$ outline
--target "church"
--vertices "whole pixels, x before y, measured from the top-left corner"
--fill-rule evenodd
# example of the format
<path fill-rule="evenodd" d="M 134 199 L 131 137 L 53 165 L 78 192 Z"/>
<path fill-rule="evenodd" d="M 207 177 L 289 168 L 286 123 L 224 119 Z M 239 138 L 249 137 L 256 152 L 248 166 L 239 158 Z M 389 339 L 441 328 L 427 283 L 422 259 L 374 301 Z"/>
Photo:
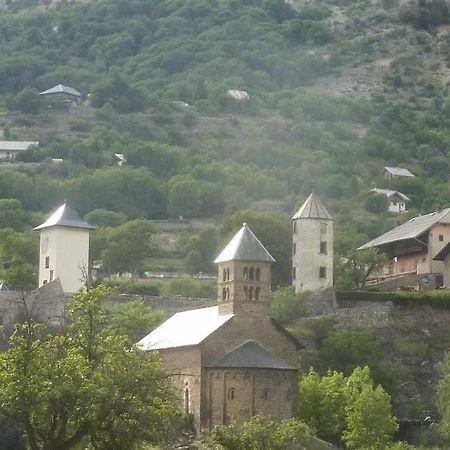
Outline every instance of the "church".
<path fill-rule="evenodd" d="M 138 343 L 139 347 L 147 351 L 157 350 L 160 354 L 163 365 L 170 375 L 185 413 L 192 415 L 196 429 L 210 429 L 216 425 L 236 423 L 240 424 L 256 414 L 263 414 L 282 421 L 295 415 L 297 384 L 297 351 L 299 347 L 298 341 L 273 319 L 269 315 L 271 292 L 271 267 L 274 259 L 245 223 L 215 260 L 218 267 L 218 306 L 185 311 L 175 314 Z"/>

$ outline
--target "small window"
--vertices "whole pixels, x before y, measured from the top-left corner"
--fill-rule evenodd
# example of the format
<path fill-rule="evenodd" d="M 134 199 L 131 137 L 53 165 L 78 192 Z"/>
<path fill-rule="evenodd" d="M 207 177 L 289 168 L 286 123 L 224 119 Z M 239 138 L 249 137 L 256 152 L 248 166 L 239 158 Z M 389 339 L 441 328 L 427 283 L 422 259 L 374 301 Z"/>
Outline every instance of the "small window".
<path fill-rule="evenodd" d="M 439 236 L 439 240 L 440 242 L 444 241 L 444 237 L 441 233 Z"/>
<path fill-rule="evenodd" d="M 50 270 L 50 275 L 49 279 L 50 277 L 50 282 L 53 281 L 54 275 L 54 271 L 52 270 Z"/>
<path fill-rule="evenodd" d="M 260 269 L 258 266 L 255 270 L 255 277 L 256 281 L 260 281 Z"/>
<path fill-rule="evenodd" d="M 226 270 L 226 278 L 228 282 L 230 279 L 230 270 L 228 267 Z"/>
<path fill-rule="evenodd" d="M 247 300 L 248 298 L 248 287 L 246 286 L 244 286 L 244 299 Z"/>
<path fill-rule="evenodd" d="M 226 270 L 224 267 L 223 272 L 223 281 L 226 281 L 227 277 L 226 279 Z"/>
<path fill-rule="evenodd" d="M 226 289 L 226 300 L 229 300 L 230 296 L 230 291 L 228 286 Z"/>
<path fill-rule="evenodd" d="M 327 254 L 327 242 L 325 241 L 320 241 L 320 254 Z"/>
<path fill-rule="evenodd" d="M 256 287 L 255 290 L 255 300 L 257 300 L 258 302 L 259 298 L 260 288 L 258 287 Z"/>
<path fill-rule="evenodd" d="M 235 398 L 235 392 L 234 388 L 230 388 L 228 391 L 227 395 L 227 399 L 230 400 L 234 400 Z"/>
<path fill-rule="evenodd" d="M 322 279 L 326 279 L 326 267 L 322 266 L 319 269 L 319 278 Z"/>
<path fill-rule="evenodd" d="M 287 401 L 291 401 L 292 399 L 292 393 L 291 389 L 288 389 L 286 393 L 286 399 Z"/>
<path fill-rule="evenodd" d="M 250 280 L 254 280 L 254 269 L 252 266 L 249 271 L 249 278 Z"/>
<path fill-rule="evenodd" d="M 267 388 L 263 390 L 263 394 L 262 396 L 263 400 L 269 400 L 270 398 L 270 389 Z"/>
<path fill-rule="evenodd" d="M 49 264 L 50 258 L 48 255 L 46 258 L 45 256 L 45 268 L 49 268 Z"/>
<path fill-rule="evenodd" d="M 244 280 L 248 280 L 248 267 L 244 267 L 243 270 L 243 276 Z"/>
<path fill-rule="evenodd" d="M 293 222 L 293 233 L 296 234 L 297 232 L 296 222 Z"/>
<path fill-rule="evenodd" d="M 253 286 L 250 286 L 249 291 L 249 300 L 253 300 Z"/>
<path fill-rule="evenodd" d="M 226 300 L 226 288 L 223 288 L 222 295 L 222 300 Z"/>
<path fill-rule="evenodd" d="M 296 278 L 296 269 L 297 268 L 293 267 L 292 272 L 292 279 L 295 280 Z"/>
<path fill-rule="evenodd" d="M 47 284 L 47 280 L 43 280 L 43 283 L 44 285 Z"/>
<path fill-rule="evenodd" d="M 186 415 L 190 414 L 190 393 L 189 388 L 186 388 L 184 392 L 184 411 Z"/>

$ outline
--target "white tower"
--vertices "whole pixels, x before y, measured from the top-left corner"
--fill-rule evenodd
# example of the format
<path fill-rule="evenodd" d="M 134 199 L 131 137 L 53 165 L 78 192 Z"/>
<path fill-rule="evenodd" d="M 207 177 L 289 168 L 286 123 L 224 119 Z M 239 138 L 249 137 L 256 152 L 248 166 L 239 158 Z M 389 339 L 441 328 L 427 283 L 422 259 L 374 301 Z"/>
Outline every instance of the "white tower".
<path fill-rule="evenodd" d="M 85 285 L 89 259 L 89 231 L 95 228 L 79 218 L 77 213 L 63 203 L 43 224 L 33 229 L 40 231 L 39 287 L 58 278 L 64 292 L 73 293 Z"/>
<path fill-rule="evenodd" d="M 293 228 L 292 271 L 292 284 L 296 293 L 304 291 L 313 291 L 333 287 L 333 220 L 331 216 L 315 194 L 312 192 L 306 201 L 292 218 Z"/>

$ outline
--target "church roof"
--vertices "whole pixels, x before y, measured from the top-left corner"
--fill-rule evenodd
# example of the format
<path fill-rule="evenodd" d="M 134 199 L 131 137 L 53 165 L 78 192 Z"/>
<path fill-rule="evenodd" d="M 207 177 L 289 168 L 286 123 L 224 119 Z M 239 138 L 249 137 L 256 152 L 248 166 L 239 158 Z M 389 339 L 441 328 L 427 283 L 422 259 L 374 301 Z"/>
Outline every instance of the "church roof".
<path fill-rule="evenodd" d="M 245 222 L 242 227 L 230 241 L 215 260 L 214 262 L 217 263 L 235 260 L 250 261 L 261 261 L 276 262 L 267 250 L 246 224 Z"/>
<path fill-rule="evenodd" d="M 258 343 L 252 340 L 248 340 L 226 354 L 211 363 L 206 367 L 221 368 L 256 368 L 294 370 L 295 369 L 280 358 L 272 354 Z"/>
<path fill-rule="evenodd" d="M 360 250 L 372 247 L 376 247 L 398 241 L 416 238 L 430 229 L 434 224 L 439 223 L 450 224 L 450 208 L 447 208 L 441 211 L 415 217 L 395 228 L 389 231 L 359 247 L 358 250 Z"/>
<path fill-rule="evenodd" d="M 292 220 L 299 219 L 323 219 L 332 220 L 332 216 L 331 216 L 317 196 L 312 192 L 307 199 L 297 212 L 292 216 Z"/>
<path fill-rule="evenodd" d="M 80 218 L 76 211 L 73 210 L 64 203 L 64 204 L 57 209 L 45 222 L 38 226 L 33 229 L 38 230 L 55 226 L 59 226 L 77 228 L 91 229 L 95 229 L 95 228 Z"/>
<path fill-rule="evenodd" d="M 200 344 L 205 339 L 214 332 L 231 319 L 235 315 L 231 314 L 223 315 L 218 312 L 218 306 L 203 308 L 176 313 L 153 331 L 139 341 L 136 345 L 143 350 L 155 350 L 188 346 Z"/>

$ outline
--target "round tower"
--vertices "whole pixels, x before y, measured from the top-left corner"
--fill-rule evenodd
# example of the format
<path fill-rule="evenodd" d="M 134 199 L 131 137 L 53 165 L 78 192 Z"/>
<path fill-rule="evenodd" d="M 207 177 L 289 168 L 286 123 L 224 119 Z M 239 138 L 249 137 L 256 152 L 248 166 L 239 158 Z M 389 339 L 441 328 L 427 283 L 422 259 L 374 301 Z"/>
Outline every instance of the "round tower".
<path fill-rule="evenodd" d="M 331 216 L 315 194 L 312 192 L 305 202 L 292 218 L 293 234 L 292 261 L 292 284 L 296 293 L 304 291 L 313 291 L 333 287 L 333 260 L 334 256 L 333 247 L 333 220 Z"/>
<path fill-rule="evenodd" d="M 58 278 L 64 292 L 73 293 L 86 284 L 89 260 L 89 231 L 95 228 L 82 220 L 74 210 L 63 204 L 42 224 L 33 229 L 40 231 L 39 281 L 39 287 Z"/>
<path fill-rule="evenodd" d="M 214 262 L 218 265 L 218 296 L 219 314 L 225 314 L 256 311 L 262 310 L 266 311 L 270 303 L 271 287 L 271 265 L 275 260 L 244 222 L 242 227 L 231 240 Z"/>

